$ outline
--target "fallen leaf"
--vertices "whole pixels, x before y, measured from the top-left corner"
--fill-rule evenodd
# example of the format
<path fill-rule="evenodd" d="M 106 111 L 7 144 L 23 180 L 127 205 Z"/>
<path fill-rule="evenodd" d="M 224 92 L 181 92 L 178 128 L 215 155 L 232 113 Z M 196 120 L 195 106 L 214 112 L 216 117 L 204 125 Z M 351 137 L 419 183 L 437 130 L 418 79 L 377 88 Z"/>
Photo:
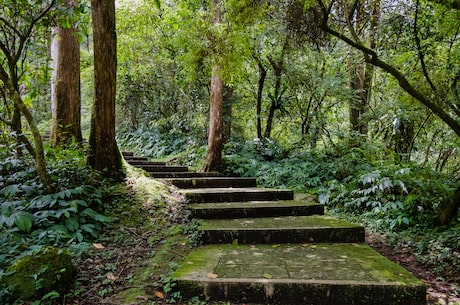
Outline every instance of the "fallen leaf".
<path fill-rule="evenodd" d="M 106 275 L 107 279 L 109 279 L 111 281 L 115 281 L 116 279 L 116 278 L 113 273 L 109 273 Z"/>
<path fill-rule="evenodd" d="M 274 277 L 270 274 L 266 273 L 264 273 L 263 277 L 267 279 L 271 279 Z"/>
<path fill-rule="evenodd" d="M 273 248 L 277 248 L 281 246 L 280 244 L 276 244 L 272 245 Z"/>
<path fill-rule="evenodd" d="M 160 291 L 155 291 L 154 294 L 155 297 L 162 299 L 164 299 L 164 294 Z"/>
<path fill-rule="evenodd" d="M 217 278 L 219 276 L 216 274 L 212 273 L 208 273 L 207 276 L 208 278 L 213 279 Z"/>
<path fill-rule="evenodd" d="M 97 249 L 104 249 L 105 248 L 102 244 L 98 243 L 93 243 L 93 247 Z"/>

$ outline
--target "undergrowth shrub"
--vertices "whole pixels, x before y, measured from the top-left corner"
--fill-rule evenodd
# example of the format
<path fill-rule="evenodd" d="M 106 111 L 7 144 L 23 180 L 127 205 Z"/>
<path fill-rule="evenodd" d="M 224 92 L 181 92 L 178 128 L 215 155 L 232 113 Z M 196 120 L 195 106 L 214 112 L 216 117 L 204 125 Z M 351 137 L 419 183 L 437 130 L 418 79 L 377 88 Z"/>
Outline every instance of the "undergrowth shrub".
<path fill-rule="evenodd" d="M 327 205 L 332 209 L 357 214 L 365 214 L 370 218 L 375 220 L 377 224 L 392 230 L 407 228 L 411 225 L 422 223 L 429 225 L 440 210 L 451 197 L 455 188 L 455 183 L 438 173 L 426 169 L 422 169 L 413 164 L 408 167 L 401 167 L 396 164 L 387 164 L 375 167 L 369 172 L 359 172 L 342 180 L 333 179 L 328 182 L 325 188 L 323 188 L 319 197 L 320 202 Z"/>
<path fill-rule="evenodd" d="M 103 179 L 85 165 L 84 153 L 80 149 L 70 148 L 63 150 L 48 148 L 48 156 L 49 172 L 58 189 L 55 193 L 46 194 L 37 176 L 31 158 L 24 156 L 20 158 L 10 156 L 0 162 L 0 271 L 8 266 L 14 259 L 26 255 L 32 251 L 48 246 L 65 247 L 77 254 L 85 249 L 111 219 L 104 215 L 104 205 L 109 204 L 111 198 L 116 192 L 118 185 Z"/>
<path fill-rule="evenodd" d="M 117 132 L 117 142 L 123 149 L 131 151 L 139 155 L 151 158 L 163 158 L 167 156 L 175 155 L 183 152 L 192 147 L 203 145 L 202 141 L 192 134 L 179 128 L 167 128 L 159 124 L 153 124 L 147 128 L 134 130 L 127 127 L 121 126 Z"/>
<path fill-rule="evenodd" d="M 361 147 L 338 146 L 332 149 L 310 150 L 301 145 L 289 150 L 274 141 L 257 139 L 249 141 L 232 142 L 224 148 L 224 174 L 257 177 L 259 185 L 267 187 L 288 188 L 298 192 L 318 193 L 320 203 L 325 204 L 332 210 L 360 214 L 365 214 L 379 225 L 391 230 L 403 229 L 411 225 L 419 223 L 430 225 L 433 217 L 440 211 L 452 195 L 457 185 L 443 174 L 420 166 L 414 163 L 402 164 L 395 162 L 393 156 L 386 156 L 383 148 L 365 144 Z"/>

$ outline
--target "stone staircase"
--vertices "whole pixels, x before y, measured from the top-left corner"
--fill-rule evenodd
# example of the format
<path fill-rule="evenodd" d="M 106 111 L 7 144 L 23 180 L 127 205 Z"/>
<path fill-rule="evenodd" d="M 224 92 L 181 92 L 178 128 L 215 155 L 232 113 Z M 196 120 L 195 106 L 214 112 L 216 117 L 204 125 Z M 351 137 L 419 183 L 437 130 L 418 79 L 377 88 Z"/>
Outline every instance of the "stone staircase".
<path fill-rule="evenodd" d="M 362 226 L 349 223 L 324 215 L 324 207 L 311 200 L 298 200 L 290 190 L 258 188 L 254 178 L 224 177 L 218 173 L 190 173 L 186 167 L 168 166 L 164 163 L 153 162 L 125 153 L 124 158 L 131 164 L 145 169 L 152 177 L 161 179 L 178 187 L 187 200 L 192 216 L 198 220 L 202 234 L 202 245 L 194 248 L 174 274 L 177 286 L 186 298 L 204 294 L 212 300 L 222 300 L 247 304 L 364 305 L 426 305 L 426 286 L 403 268 L 380 255 L 365 244 L 365 232 Z"/>

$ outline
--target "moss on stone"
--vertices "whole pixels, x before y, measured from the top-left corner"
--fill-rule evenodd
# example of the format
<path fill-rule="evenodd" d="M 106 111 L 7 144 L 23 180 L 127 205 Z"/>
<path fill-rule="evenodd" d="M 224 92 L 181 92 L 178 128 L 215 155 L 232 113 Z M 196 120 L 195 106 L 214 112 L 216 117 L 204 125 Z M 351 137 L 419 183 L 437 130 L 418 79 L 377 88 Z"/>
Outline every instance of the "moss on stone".
<path fill-rule="evenodd" d="M 65 250 L 51 247 L 47 247 L 34 254 L 29 255 L 19 259 L 8 268 L 4 277 L 0 279 L 0 283 L 8 286 L 15 298 L 24 300 L 36 298 L 49 292 L 54 291 L 61 293 L 67 290 L 72 281 L 73 275 L 73 268 L 70 254 Z"/>

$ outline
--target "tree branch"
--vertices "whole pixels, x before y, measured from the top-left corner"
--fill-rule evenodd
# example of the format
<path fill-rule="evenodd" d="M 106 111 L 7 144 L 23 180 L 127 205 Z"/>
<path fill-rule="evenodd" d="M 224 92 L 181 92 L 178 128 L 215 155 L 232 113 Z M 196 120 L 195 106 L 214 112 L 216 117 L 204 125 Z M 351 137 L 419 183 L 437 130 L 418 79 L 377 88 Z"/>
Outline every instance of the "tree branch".
<path fill-rule="evenodd" d="M 57 0 L 52 0 L 44 9 L 44 10 L 39 13 L 33 18 L 32 19 L 30 23 L 24 32 L 19 35 L 20 40 L 18 48 L 14 57 L 14 61 L 16 64 L 19 60 L 21 55 L 24 48 L 24 46 L 28 39 L 29 39 L 33 29 L 38 22 L 39 21 L 52 9 L 56 1 Z"/>
<path fill-rule="evenodd" d="M 439 106 L 426 97 L 424 94 L 411 85 L 405 76 L 398 70 L 394 67 L 380 59 L 375 51 L 364 46 L 362 43 L 354 41 L 345 35 L 331 28 L 327 24 L 328 16 L 324 16 L 322 26 L 324 31 L 340 39 L 349 45 L 363 52 L 365 61 L 380 68 L 394 77 L 398 82 L 401 88 L 414 98 L 420 102 L 428 108 L 437 116 L 442 120 L 460 137 L 460 123 L 453 118 Z M 324 14 L 327 11 L 322 0 L 316 0 Z"/>
<path fill-rule="evenodd" d="M 422 69 L 423 73 L 424 76 L 433 91 L 436 92 L 437 90 L 430 78 L 428 74 L 424 58 L 424 55 L 422 51 L 421 44 L 417 27 L 418 23 L 419 4 L 419 0 L 416 1 L 415 17 L 413 29 L 414 33 L 415 43 L 416 41 L 417 50 Z"/>

